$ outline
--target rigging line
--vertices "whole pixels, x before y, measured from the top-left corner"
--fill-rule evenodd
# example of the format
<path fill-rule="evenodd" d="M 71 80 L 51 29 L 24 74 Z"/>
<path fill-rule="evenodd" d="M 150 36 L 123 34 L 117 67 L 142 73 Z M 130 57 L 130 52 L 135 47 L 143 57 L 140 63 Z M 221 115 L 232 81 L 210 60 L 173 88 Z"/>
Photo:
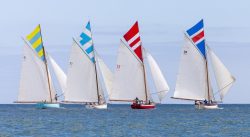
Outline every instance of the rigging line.
<path fill-rule="evenodd" d="M 60 97 L 64 95 L 64 93 L 61 94 L 56 96 L 59 97 Z"/>
<path fill-rule="evenodd" d="M 230 85 L 234 83 L 232 82 L 236 81 L 234 80 L 228 84 L 224 87 L 218 90 L 215 94 L 218 94 L 219 93 L 224 89 Z"/>

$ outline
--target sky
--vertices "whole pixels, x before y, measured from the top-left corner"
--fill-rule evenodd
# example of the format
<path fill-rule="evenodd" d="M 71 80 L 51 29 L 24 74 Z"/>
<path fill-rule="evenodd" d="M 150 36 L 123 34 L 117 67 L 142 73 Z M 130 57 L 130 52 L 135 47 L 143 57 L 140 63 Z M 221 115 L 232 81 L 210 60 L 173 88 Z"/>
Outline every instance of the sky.
<path fill-rule="evenodd" d="M 170 99 L 174 92 L 176 77 L 178 71 L 181 49 L 183 45 L 183 32 L 199 21 L 200 19 L 204 19 L 205 31 L 206 40 L 208 44 L 236 78 L 235 83 L 225 98 L 224 103 L 250 103 L 250 92 L 248 89 L 250 82 L 250 63 L 249 59 L 250 41 L 250 16 L 250 1 L 246 0 L 209 0 L 190 0 L 186 1 L 182 0 L 103 0 L 72 0 L 68 1 L 50 0 L 7 0 L 1 1 L 0 8 L 0 85 L 0 103 L 13 103 L 17 98 L 19 87 L 20 74 L 21 66 L 22 50 L 24 43 L 21 37 L 25 37 L 28 34 L 39 24 L 41 24 L 44 45 L 47 50 L 55 59 L 65 72 L 67 72 L 68 59 L 72 43 L 72 38 L 79 35 L 87 22 L 90 20 L 92 29 L 94 43 L 96 49 L 109 67 L 114 71 L 118 48 L 121 36 L 128 30 L 135 21 L 139 22 L 140 33 L 143 45 L 155 58 L 162 70 L 170 86 L 170 91 L 163 103 L 189 103 L 191 102 Z M 213 89 L 216 91 L 216 84 Z M 152 80 L 148 82 L 152 85 Z M 150 89 L 155 90 L 153 86 Z"/>

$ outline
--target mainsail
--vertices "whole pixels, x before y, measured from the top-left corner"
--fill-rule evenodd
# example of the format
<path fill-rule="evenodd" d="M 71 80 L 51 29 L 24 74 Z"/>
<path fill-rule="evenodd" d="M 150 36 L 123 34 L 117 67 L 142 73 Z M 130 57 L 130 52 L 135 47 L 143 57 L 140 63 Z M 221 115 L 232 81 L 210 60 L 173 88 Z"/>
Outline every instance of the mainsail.
<path fill-rule="evenodd" d="M 51 91 L 50 91 L 48 83 L 48 76 L 46 70 L 46 66 L 44 62 L 27 43 L 28 42 L 25 42 L 24 49 L 22 64 L 21 74 L 20 83 L 19 93 L 17 102 L 22 103 L 32 103 L 44 101 L 50 102 L 50 100 L 54 98 L 55 93 L 52 82 L 50 81 L 50 83 Z M 49 79 L 51 80 L 51 78 L 49 74 Z"/>
<path fill-rule="evenodd" d="M 220 94 L 221 101 L 223 99 L 225 95 L 231 87 L 235 80 L 235 79 L 229 71 L 220 60 L 212 50 L 207 46 L 208 53 L 209 57 L 210 57 L 214 72 L 216 80 L 218 87 L 218 91 Z"/>
<path fill-rule="evenodd" d="M 142 100 L 146 100 L 145 84 L 144 79 L 144 71 L 142 62 L 138 60 L 126 44 L 121 40 L 118 53 L 118 56 L 116 69 L 114 75 L 113 89 L 110 95 L 110 100 L 113 101 L 131 101 L 135 99 L 137 97 Z"/>
<path fill-rule="evenodd" d="M 50 63 L 56 76 L 58 81 L 63 93 L 66 91 L 66 83 L 67 77 L 65 73 L 64 72 L 60 67 L 51 56 L 47 53 L 48 60 Z"/>
<path fill-rule="evenodd" d="M 148 52 L 146 52 L 147 58 L 151 72 L 152 77 L 154 82 L 155 88 L 156 86 L 157 94 L 158 96 L 160 101 L 164 98 L 169 90 L 169 87 L 166 80 L 165 80 L 164 76 L 157 63 L 150 53 Z"/>
<path fill-rule="evenodd" d="M 74 39 L 73 43 L 69 61 L 68 73 L 67 78 L 67 89 L 65 93 L 65 102 L 79 103 L 84 102 L 98 102 L 97 85 L 95 66 L 94 64 L 75 40 Z"/>
<path fill-rule="evenodd" d="M 181 52 L 181 56 L 179 70 L 177 77 L 176 87 L 175 90 L 173 98 L 196 100 L 203 100 L 207 99 L 206 92 L 207 94 L 208 88 L 207 76 L 206 67 L 206 62 L 197 49 L 189 39 L 186 35 L 184 38 L 185 42 Z"/>

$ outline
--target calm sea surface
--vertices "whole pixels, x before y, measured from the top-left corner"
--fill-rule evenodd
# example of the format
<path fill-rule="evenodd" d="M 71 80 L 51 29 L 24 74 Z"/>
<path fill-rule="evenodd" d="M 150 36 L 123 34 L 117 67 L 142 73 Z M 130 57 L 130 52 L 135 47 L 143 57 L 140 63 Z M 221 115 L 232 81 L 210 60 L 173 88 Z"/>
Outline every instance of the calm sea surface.
<path fill-rule="evenodd" d="M 156 110 L 134 110 L 130 109 L 129 105 L 110 105 L 108 110 L 90 110 L 80 105 L 64 105 L 62 109 L 46 109 L 42 110 L 36 109 L 34 105 L 0 105 L 0 136 L 34 136 L 39 137 L 54 136 L 58 136 L 62 137 L 67 136 L 82 136 L 86 137 L 90 136 L 149 136 L 159 137 L 162 136 L 184 136 L 188 137 L 209 136 L 223 136 L 227 137 L 232 136 L 250 136 L 250 105 L 219 105 L 225 109 L 217 110 L 196 110 L 193 105 L 158 105 Z"/>

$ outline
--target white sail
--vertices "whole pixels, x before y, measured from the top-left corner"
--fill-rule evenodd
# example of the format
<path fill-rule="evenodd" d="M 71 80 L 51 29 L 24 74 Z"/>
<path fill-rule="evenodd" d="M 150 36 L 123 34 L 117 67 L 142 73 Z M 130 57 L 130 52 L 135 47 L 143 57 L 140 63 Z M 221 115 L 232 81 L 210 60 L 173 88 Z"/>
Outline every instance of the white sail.
<path fill-rule="evenodd" d="M 145 50 L 146 52 L 145 48 L 141 47 L 143 48 L 142 53 L 142 54 L 144 60 L 143 64 L 144 68 L 144 75 L 145 85 L 144 83 L 146 90 L 145 97 L 147 94 L 147 99 L 153 102 L 156 102 L 152 96 L 151 95 L 152 93 L 149 86 L 147 85 L 149 85 L 147 80 L 148 78 L 147 74 L 146 71 L 147 73 L 147 68 L 145 67 L 145 63 L 146 59 L 145 61 L 146 56 L 145 58 L 146 53 Z"/>
<path fill-rule="evenodd" d="M 96 54 L 96 60 L 101 72 L 103 78 L 107 93 L 109 94 L 107 95 L 110 95 L 112 87 L 113 78 L 113 74 L 106 64 L 105 63 L 100 57 L 100 56 Z"/>
<path fill-rule="evenodd" d="M 56 76 L 58 81 L 63 93 L 66 91 L 66 83 L 67 77 L 65 73 L 64 72 L 60 67 L 55 61 L 48 53 L 47 55 L 48 59 L 51 65 Z"/>
<path fill-rule="evenodd" d="M 151 71 L 152 77 L 154 81 L 155 87 L 156 87 L 158 96 L 160 101 L 164 98 L 169 90 L 169 86 L 168 86 L 167 82 L 164 77 L 161 70 L 160 69 L 157 63 L 150 53 L 146 52 L 149 65 Z"/>
<path fill-rule="evenodd" d="M 135 56 L 125 44 L 121 39 L 121 41 L 118 52 L 117 67 L 115 71 L 112 91 L 110 95 L 110 100 L 117 101 L 129 101 L 133 100 L 137 97 L 142 100 L 146 100 L 145 84 L 144 79 L 143 65 Z"/>
<path fill-rule="evenodd" d="M 77 103 L 84 102 L 98 102 L 96 73 L 95 70 L 95 66 L 94 64 L 74 40 L 72 47 L 71 55 L 70 55 L 68 71 L 67 80 L 67 89 L 65 93 L 65 102 L 73 102 Z"/>
<path fill-rule="evenodd" d="M 205 60 L 190 40 L 185 36 L 185 42 L 183 47 L 181 57 L 179 70 L 177 78 L 176 86 L 173 98 L 185 99 L 196 100 L 201 100 L 208 99 L 206 95 L 208 89 L 207 88 L 207 77 Z"/>
<path fill-rule="evenodd" d="M 208 47 L 207 49 L 209 54 L 215 75 L 216 81 L 218 86 L 221 99 L 222 100 L 225 95 L 228 91 L 232 85 L 234 83 L 235 79 L 231 74 L 229 71 L 220 60 L 212 50 Z"/>
<path fill-rule="evenodd" d="M 51 94 L 49 88 L 48 80 L 45 63 L 40 59 L 34 51 L 29 45 L 25 44 L 24 47 L 24 53 L 22 61 L 22 65 L 20 82 L 19 93 L 17 102 L 22 103 L 32 103 L 44 101 L 50 102 L 51 98 L 50 97 L 50 93 L 52 97 L 52 100 L 55 94 L 52 82 L 51 83 Z"/>

